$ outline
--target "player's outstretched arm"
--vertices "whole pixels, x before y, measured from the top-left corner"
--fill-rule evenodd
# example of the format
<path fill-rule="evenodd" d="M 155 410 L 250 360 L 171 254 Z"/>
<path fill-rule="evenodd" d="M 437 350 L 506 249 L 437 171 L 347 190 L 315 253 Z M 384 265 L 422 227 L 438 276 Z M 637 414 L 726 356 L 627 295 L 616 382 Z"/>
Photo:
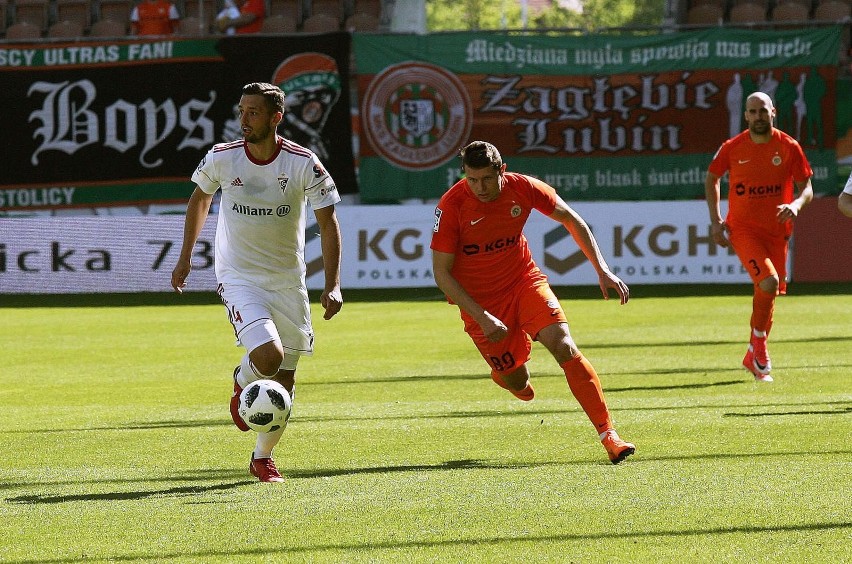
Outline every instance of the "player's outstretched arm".
<path fill-rule="evenodd" d="M 608 289 L 613 289 L 618 294 L 621 304 L 626 304 L 629 299 L 629 287 L 610 270 L 590 229 L 584 220 L 571 208 L 557 196 L 557 205 L 550 217 L 564 225 L 580 248 L 597 272 L 599 279 L 599 283 L 604 299 L 609 299 Z"/>
<path fill-rule="evenodd" d="M 320 298 L 321 304 L 325 310 L 324 319 L 329 320 L 341 310 L 343 301 L 340 285 L 340 274 L 342 251 L 342 240 L 339 225 L 335 211 L 335 205 L 325 207 L 315 210 L 315 214 L 320 231 L 322 254 L 324 269 L 325 283 L 324 290 Z"/>
<path fill-rule="evenodd" d="M 188 202 L 185 221 L 183 241 L 180 254 L 171 276 L 171 284 L 176 292 L 181 293 L 186 286 L 186 280 L 191 270 L 191 261 L 192 251 L 208 215 L 213 196 L 212 194 L 207 194 L 196 186 Z"/>

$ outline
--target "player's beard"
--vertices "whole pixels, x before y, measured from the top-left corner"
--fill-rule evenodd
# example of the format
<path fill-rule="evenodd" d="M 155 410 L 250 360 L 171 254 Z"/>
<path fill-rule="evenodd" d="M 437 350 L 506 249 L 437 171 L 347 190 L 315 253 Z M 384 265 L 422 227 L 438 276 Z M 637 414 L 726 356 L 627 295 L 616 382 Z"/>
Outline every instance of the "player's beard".
<path fill-rule="evenodd" d="M 749 124 L 750 132 L 756 135 L 766 135 L 770 132 L 771 128 L 771 122 L 765 121 L 759 122 L 753 122 Z"/>
<path fill-rule="evenodd" d="M 268 127 L 252 128 L 249 133 L 242 132 L 246 142 L 251 143 L 258 143 L 269 137 L 272 130 Z"/>

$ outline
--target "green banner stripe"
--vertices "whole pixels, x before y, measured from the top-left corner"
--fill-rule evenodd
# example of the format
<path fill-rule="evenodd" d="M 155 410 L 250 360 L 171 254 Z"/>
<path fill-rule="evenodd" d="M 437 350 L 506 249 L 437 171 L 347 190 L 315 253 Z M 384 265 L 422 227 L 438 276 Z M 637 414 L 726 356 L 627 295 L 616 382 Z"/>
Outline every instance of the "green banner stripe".
<path fill-rule="evenodd" d="M 194 187 L 192 183 L 188 182 L 150 182 L 135 184 L 110 185 L 79 187 L 52 187 L 30 188 L 0 189 L 0 210 L 5 211 L 52 208 L 75 207 L 95 207 L 107 205 L 128 205 L 187 201 Z"/>
<path fill-rule="evenodd" d="M 609 158 L 522 157 L 518 156 L 506 157 L 507 170 L 537 177 L 554 187 L 563 198 L 569 201 L 622 200 L 683 200 L 704 198 L 704 181 L 706 172 L 713 155 L 699 153 L 680 156 L 639 156 L 627 159 Z M 418 172 L 415 179 L 410 172 L 388 167 L 380 157 L 362 158 L 361 167 L 362 175 L 382 174 L 383 182 L 370 185 L 370 189 L 362 191 L 362 201 L 375 204 L 393 202 L 403 198 L 435 199 L 440 197 L 458 177 L 457 162 L 429 171 Z M 807 150 L 806 154 L 814 171 L 813 184 L 817 194 L 838 194 L 837 165 L 833 150 Z"/>
<path fill-rule="evenodd" d="M 714 28 L 705 30 L 648 36 L 590 35 L 564 36 L 497 33 L 462 33 L 420 36 L 373 35 L 355 34 L 353 40 L 359 72 L 363 74 L 376 74 L 386 67 L 390 60 L 416 60 L 432 62 L 456 73 L 491 73 L 562 75 L 579 75 L 670 71 L 674 68 L 685 70 L 706 69 L 761 69 L 791 66 L 837 64 L 842 27 L 834 27 L 772 31 Z"/>
<path fill-rule="evenodd" d="M 59 46 L 49 44 L 20 46 L 12 44 L 0 46 L 0 70 L 12 70 L 24 68 L 57 68 L 81 65 L 89 67 L 110 66 L 125 64 L 168 62 L 180 62 L 181 60 L 222 59 L 216 48 L 218 40 L 176 40 L 158 41 L 102 42 L 84 42 Z"/>

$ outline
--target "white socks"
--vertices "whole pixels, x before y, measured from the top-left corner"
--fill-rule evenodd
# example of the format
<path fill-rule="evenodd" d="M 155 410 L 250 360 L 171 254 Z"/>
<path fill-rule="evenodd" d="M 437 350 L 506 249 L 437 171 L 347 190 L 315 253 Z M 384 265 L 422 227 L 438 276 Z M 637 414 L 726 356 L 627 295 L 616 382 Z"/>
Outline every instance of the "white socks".
<path fill-rule="evenodd" d="M 258 433 L 257 435 L 256 446 L 254 450 L 254 458 L 272 458 L 272 451 L 280 440 L 284 432 L 285 428 L 282 428 L 276 431 L 267 433 Z"/>
<path fill-rule="evenodd" d="M 259 373 L 251 361 L 247 352 L 242 359 L 240 365 L 240 370 L 237 375 L 237 382 L 240 387 L 244 388 L 254 381 L 267 378 L 267 377 Z"/>
<path fill-rule="evenodd" d="M 279 442 L 286 428 L 286 427 L 273 432 L 265 433 L 257 433 L 256 444 L 253 455 L 255 459 L 264 458 L 271 458 L 273 449 Z M 241 360 L 240 369 L 237 375 L 237 382 L 240 387 L 244 388 L 256 380 L 271 378 L 258 372 L 250 359 L 247 352 Z M 295 393 L 295 385 L 290 393 L 291 399 L 294 399 Z"/>

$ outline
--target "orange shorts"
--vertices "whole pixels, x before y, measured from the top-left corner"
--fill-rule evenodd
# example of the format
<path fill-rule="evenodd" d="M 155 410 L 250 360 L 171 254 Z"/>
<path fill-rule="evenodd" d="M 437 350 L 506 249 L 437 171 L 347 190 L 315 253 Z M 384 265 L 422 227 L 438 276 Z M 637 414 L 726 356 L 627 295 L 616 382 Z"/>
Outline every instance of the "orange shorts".
<path fill-rule="evenodd" d="M 464 328 L 492 370 L 492 374 L 509 373 L 529 361 L 532 341 L 542 329 L 555 323 L 568 321 L 557 298 L 549 285 L 545 276 L 541 276 L 518 285 L 500 301 L 482 305 L 486 310 L 505 324 L 509 334 L 501 341 L 492 343 L 485 337 L 478 323 L 465 312 L 461 311 Z"/>
<path fill-rule="evenodd" d="M 780 237 L 770 237 L 751 230 L 739 227 L 730 229 L 729 238 L 738 257 L 754 283 L 758 283 L 769 276 L 777 276 L 779 280 L 779 294 L 786 294 L 786 263 L 788 251 L 788 239 Z"/>

